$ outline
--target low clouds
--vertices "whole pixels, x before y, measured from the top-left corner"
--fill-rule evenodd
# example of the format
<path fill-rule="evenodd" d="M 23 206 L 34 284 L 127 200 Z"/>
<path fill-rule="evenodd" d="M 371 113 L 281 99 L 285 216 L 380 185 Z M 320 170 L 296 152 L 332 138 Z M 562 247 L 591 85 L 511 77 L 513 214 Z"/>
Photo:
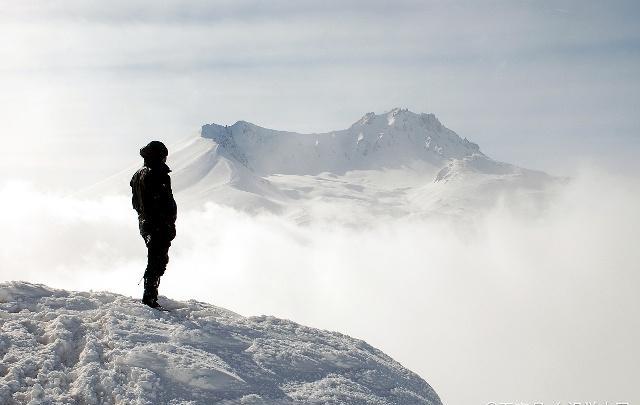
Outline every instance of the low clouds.
<path fill-rule="evenodd" d="M 590 171 L 578 177 L 537 216 L 523 215 L 507 206 L 498 207 L 462 228 L 443 219 L 408 220 L 383 218 L 355 227 L 317 221 L 302 227 L 283 217 L 268 215 L 253 216 L 211 203 L 203 212 L 181 212 L 169 266 L 160 288 L 162 294 L 175 298 L 207 301 L 247 315 L 272 314 L 317 327 L 337 330 L 367 340 L 424 377 L 447 403 L 456 404 L 498 401 L 638 400 L 633 379 L 639 372 L 640 313 L 637 235 L 640 224 L 640 190 L 637 179 L 625 179 Z M 144 270 L 145 251 L 127 196 L 99 201 L 82 201 L 41 193 L 22 184 L 5 184 L 0 193 L 3 206 L 1 246 L 2 280 L 21 279 L 67 289 L 106 289 L 138 297 L 142 289 L 135 285 Z"/>

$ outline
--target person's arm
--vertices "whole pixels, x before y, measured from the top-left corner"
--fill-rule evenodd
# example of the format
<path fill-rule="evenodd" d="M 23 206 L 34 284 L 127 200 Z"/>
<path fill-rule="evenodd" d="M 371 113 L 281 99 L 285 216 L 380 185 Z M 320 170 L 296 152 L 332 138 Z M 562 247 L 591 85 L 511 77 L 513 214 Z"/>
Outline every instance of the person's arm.
<path fill-rule="evenodd" d="M 130 182 L 130 185 L 132 189 L 132 204 L 133 208 L 140 216 L 144 216 L 145 210 L 145 200 L 143 196 L 145 191 L 143 179 L 145 174 L 144 169 L 139 169 L 133 176 Z"/>
<path fill-rule="evenodd" d="M 170 176 L 166 176 L 169 178 L 168 183 L 168 201 L 169 217 L 173 223 L 175 223 L 177 218 L 177 205 L 173 195 L 171 184 Z"/>

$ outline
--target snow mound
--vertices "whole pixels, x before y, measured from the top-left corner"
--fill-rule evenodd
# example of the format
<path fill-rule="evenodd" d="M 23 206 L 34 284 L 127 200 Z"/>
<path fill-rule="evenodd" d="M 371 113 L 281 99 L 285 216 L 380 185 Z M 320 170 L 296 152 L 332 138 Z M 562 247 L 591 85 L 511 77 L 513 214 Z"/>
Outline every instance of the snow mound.
<path fill-rule="evenodd" d="M 290 321 L 264 316 L 247 318 L 221 308 L 195 301 L 179 302 L 161 298 L 161 302 L 173 311 L 165 313 L 148 308 L 132 298 L 106 292 L 70 292 L 22 282 L 0 283 L 0 403 L 61 404 L 74 403 L 99 404 L 292 404 L 296 403 L 331 404 L 441 404 L 438 396 L 426 382 L 380 351 L 359 340 L 337 333 L 309 328 Z"/>

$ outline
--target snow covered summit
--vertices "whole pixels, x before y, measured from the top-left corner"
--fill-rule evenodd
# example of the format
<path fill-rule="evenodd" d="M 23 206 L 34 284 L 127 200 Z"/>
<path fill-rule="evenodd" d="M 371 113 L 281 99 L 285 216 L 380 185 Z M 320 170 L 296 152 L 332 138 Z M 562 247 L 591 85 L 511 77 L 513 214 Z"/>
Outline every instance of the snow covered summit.
<path fill-rule="evenodd" d="M 424 161 L 440 167 L 446 159 L 458 159 L 475 154 L 481 154 L 478 146 L 442 125 L 433 114 L 417 114 L 405 109 L 396 108 L 384 114 L 367 113 L 347 129 L 316 134 L 305 134 L 267 129 L 244 121 L 239 121 L 230 126 L 211 124 L 203 125 L 201 132 L 202 137 L 213 140 L 231 156 L 260 176 L 276 174 L 313 175 L 325 172 L 341 174 L 351 170 L 395 168 L 410 164 L 414 161 Z"/>
<path fill-rule="evenodd" d="M 441 404 L 438 396 L 424 380 L 365 342 L 337 333 L 308 328 L 289 321 L 264 316 L 247 318 L 214 306 L 198 302 L 161 301 L 173 311 L 165 313 L 148 308 L 132 298 L 105 292 L 70 292 L 22 282 L 0 283 L 0 403 L 61 404 L 77 403 L 136 404 L 293 404 Z"/>

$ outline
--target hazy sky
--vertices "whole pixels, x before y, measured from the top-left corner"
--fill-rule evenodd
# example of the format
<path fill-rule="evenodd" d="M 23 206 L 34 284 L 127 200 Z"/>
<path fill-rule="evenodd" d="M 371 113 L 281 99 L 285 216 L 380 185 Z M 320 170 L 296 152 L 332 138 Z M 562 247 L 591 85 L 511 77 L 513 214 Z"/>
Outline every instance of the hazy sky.
<path fill-rule="evenodd" d="M 242 119 L 267 127 L 307 132 L 346 128 L 368 111 L 383 112 L 399 105 L 417 112 L 434 112 L 446 126 L 480 144 L 483 151 L 495 158 L 560 174 L 571 174 L 581 162 L 599 163 L 613 170 L 640 169 L 634 160 L 640 149 L 640 28 L 638 2 L 514 2 L 340 1 L 271 1 L 133 2 L 37 1 L 3 2 L 0 12 L 0 130 L 3 144 L 0 166 L 2 177 L 33 179 L 50 189 L 84 186 L 138 159 L 137 148 L 154 137 L 171 142 L 196 134 L 203 122 L 230 124 Z"/>

